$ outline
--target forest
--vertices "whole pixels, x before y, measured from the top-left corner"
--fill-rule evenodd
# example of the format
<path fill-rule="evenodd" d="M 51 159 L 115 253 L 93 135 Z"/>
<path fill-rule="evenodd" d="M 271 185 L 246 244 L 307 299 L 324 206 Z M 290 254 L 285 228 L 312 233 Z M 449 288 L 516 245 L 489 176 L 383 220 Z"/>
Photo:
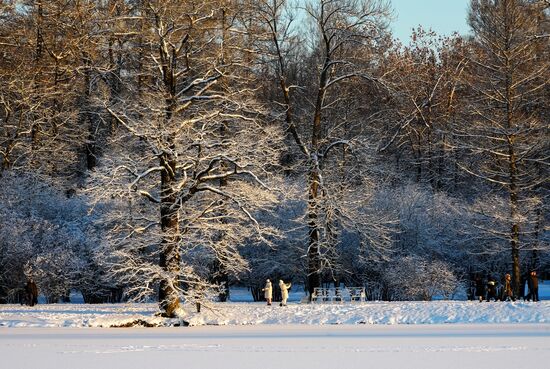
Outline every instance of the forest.
<path fill-rule="evenodd" d="M 533 269 L 544 275 L 550 273 L 550 2 L 546 0 L 471 0 L 468 11 L 469 35 L 442 36 L 418 26 L 408 42 L 393 38 L 390 26 L 395 15 L 388 0 L 0 0 L 0 303 L 17 303 L 27 279 L 33 278 L 48 302 L 67 301 L 70 291 L 80 291 L 86 302 L 157 301 L 164 316 L 175 316 L 183 303 L 229 299 L 229 286 L 247 286 L 259 300 L 265 279 L 292 281 L 312 292 L 315 287 L 329 284 L 365 287 L 369 300 L 427 300 L 460 296 L 475 276 L 501 278 L 510 272 L 516 296 L 522 294 L 524 275 Z"/>

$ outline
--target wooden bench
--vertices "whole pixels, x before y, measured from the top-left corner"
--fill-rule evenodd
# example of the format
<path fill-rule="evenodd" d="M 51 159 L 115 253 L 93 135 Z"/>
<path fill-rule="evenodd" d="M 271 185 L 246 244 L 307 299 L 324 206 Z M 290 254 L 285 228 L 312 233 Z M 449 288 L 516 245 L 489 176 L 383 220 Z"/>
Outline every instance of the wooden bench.
<path fill-rule="evenodd" d="M 314 291 L 311 296 L 311 301 L 313 302 L 317 302 L 322 301 L 320 302 L 325 302 L 329 301 L 329 290 L 328 288 L 324 288 L 318 287 L 319 288 L 314 288 Z"/>
<path fill-rule="evenodd" d="M 329 288 L 317 287 L 319 288 L 314 288 L 314 292 L 311 296 L 311 303 L 320 302 L 343 302 L 347 301 L 352 302 L 358 302 L 365 301 L 365 291 L 364 287 L 343 287 Z"/>
<path fill-rule="evenodd" d="M 351 302 L 355 301 L 357 302 L 361 302 L 366 300 L 366 296 L 365 289 L 364 287 L 349 287 L 350 300 Z"/>

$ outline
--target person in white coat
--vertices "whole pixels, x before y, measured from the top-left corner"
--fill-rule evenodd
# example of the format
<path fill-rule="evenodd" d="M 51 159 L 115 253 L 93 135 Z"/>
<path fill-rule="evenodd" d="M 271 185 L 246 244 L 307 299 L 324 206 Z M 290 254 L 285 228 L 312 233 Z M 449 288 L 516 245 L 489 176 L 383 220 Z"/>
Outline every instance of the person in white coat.
<path fill-rule="evenodd" d="M 291 286 L 291 283 L 287 284 L 286 284 L 281 280 L 279 280 L 279 286 L 281 291 L 282 299 L 280 306 L 286 306 L 287 301 L 288 297 L 288 290 Z"/>
<path fill-rule="evenodd" d="M 270 280 L 268 278 L 266 281 L 265 287 L 261 290 L 264 291 L 264 296 L 267 302 L 268 307 L 272 302 L 272 292 L 273 292 L 272 288 L 272 284 Z"/>

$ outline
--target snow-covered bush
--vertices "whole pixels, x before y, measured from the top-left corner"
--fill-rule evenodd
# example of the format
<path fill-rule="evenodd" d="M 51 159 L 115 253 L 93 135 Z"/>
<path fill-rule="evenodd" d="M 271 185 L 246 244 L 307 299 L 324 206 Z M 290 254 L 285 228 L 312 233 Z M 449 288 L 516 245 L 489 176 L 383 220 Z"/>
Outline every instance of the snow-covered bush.
<path fill-rule="evenodd" d="M 32 277 L 38 285 L 40 293 L 44 295 L 48 301 L 54 302 L 61 298 L 68 296 L 71 289 L 81 289 L 82 276 L 87 273 L 97 274 L 98 270 L 90 270 L 90 262 L 87 258 L 96 243 L 95 231 L 92 225 L 92 220 L 87 214 L 86 198 L 76 196 L 70 197 L 31 175 L 14 172 L 6 172 L 0 179 L 0 186 L 3 190 L 0 194 L 0 287 L 0 302 L 19 302 L 22 290 L 28 277 Z M 95 289 L 101 284 L 102 280 L 95 275 Z"/>
<path fill-rule="evenodd" d="M 385 272 L 383 277 L 390 289 L 390 293 L 393 300 L 422 300 L 427 301 L 431 300 L 436 296 L 440 296 L 446 299 L 450 298 L 455 292 L 460 285 L 458 280 L 450 265 L 440 260 L 430 260 L 418 257 L 407 256 L 400 259 L 390 268 Z"/>

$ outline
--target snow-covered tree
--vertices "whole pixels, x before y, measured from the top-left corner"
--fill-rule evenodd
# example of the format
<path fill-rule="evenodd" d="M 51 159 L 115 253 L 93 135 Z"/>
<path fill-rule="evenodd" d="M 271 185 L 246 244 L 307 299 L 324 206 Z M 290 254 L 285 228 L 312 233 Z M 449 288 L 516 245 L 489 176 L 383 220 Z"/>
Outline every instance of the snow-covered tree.
<path fill-rule="evenodd" d="M 224 273 L 237 274 L 247 267 L 238 250 L 239 246 L 262 239 L 275 231 L 258 223 L 253 212 L 261 209 L 268 209 L 276 203 L 278 195 L 270 178 L 270 170 L 277 165 L 280 136 L 279 129 L 263 123 L 261 107 L 255 103 L 255 91 L 249 80 L 246 61 L 249 56 L 242 46 L 241 24 L 236 16 L 240 8 L 222 2 L 210 1 L 185 2 L 175 1 L 145 1 L 139 15 L 146 24 L 139 30 L 145 57 L 140 67 L 147 84 L 140 90 L 131 90 L 115 104 L 105 106 L 120 128 L 110 144 L 110 158 L 103 161 L 94 180 L 98 190 L 116 199 L 117 204 L 106 218 L 112 225 L 108 246 L 111 253 L 112 270 L 129 288 L 128 293 L 137 298 L 144 298 L 158 293 L 161 309 L 166 316 L 177 315 L 181 297 L 192 300 L 214 286 L 206 277 L 205 268 L 213 263 L 223 265 Z M 128 69 L 129 76 L 136 71 Z"/>
<path fill-rule="evenodd" d="M 529 1 L 519 0 L 473 0 L 470 7 L 469 20 L 474 36 L 468 56 L 468 64 L 464 76 L 465 81 L 472 93 L 471 103 L 464 107 L 463 116 L 470 124 L 456 124 L 454 134 L 462 148 L 469 154 L 469 160 L 459 164 L 462 169 L 506 195 L 508 199 L 507 225 L 491 231 L 504 237 L 503 241 L 508 243 L 511 256 L 514 291 L 519 294 L 521 273 L 520 250 L 532 248 L 532 244 L 522 242 L 522 235 L 526 227 L 540 220 L 534 220 L 536 211 L 529 209 L 534 197 L 539 197 L 538 205 L 547 200 L 540 199 L 540 190 L 548 186 L 548 148 L 549 136 L 548 125 L 544 116 L 543 92 L 548 88 L 548 75 L 550 71 L 550 62 L 541 55 L 541 46 L 548 41 L 538 37 L 538 19 L 544 16 L 544 7 Z"/>
<path fill-rule="evenodd" d="M 395 262 L 393 267 L 385 271 L 384 277 L 390 290 L 389 295 L 396 300 L 418 300 L 429 301 L 438 296 L 448 299 L 457 291 L 460 286 L 459 281 L 449 264 L 440 260 L 433 260 L 416 257 L 408 256 L 399 259 Z"/>
<path fill-rule="evenodd" d="M 50 302 L 56 302 L 60 299 L 68 297 L 70 290 L 79 290 L 86 293 L 83 283 L 85 274 L 89 276 L 88 290 L 101 291 L 107 287 L 108 281 L 100 277 L 105 271 L 93 264 L 90 258 L 98 241 L 96 230 L 93 226 L 93 219 L 87 215 L 87 198 L 80 196 L 67 197 L 65 193 L 59 191 L 52 185 L 44 182 L 35 176 L 10 172 L 4 174 L 0 179 L 0 184 L 3 189 L 0 193 L 0 274 L 2 289 L 0 296 L 0 301 L 17 301 L 19 293 L 28 278 L 33 277 L 41 292 Z"/>
<path fill-rule="evenodd" d="M 361 169 L 359 164 L 364 160 L 361 139 L 361 123 L 365 118 L 348 111 L 354 98 L 337 89 L 356 78 L 372 84 L 375 78 L 368 72 L 364 58 L 368 58 L 368 51 L 382 32 L 389 12 L 387 5 L 382 1 L 326 0 L 306 3 L 304 9 L 311 26 L 303 40 L 311 47 L 304 54 L 302 79 L 298 78 L 296 83 L 302 83 L 297 93 L 290 72 L 296 43 L 295 28 L 291 23 L 293 18 L 286 15 L 286 1 L 260 2 L 259 9 L 264 28 L 270 42 L 273 82 L 279 86 L 281 98 L 275 99 L 284 109 L 285 128 L 299 149 L 301 165 L 298 170 L 305 175 L 303 200 L 308 203 L 303 220 L 309 230 L 304 251 L 307 256 L 308 292 L 312 293 L 314 288 L 320 285 L 323 271 L 336 270 L 338 236 L 341 230 L 351 228 L 369 237 L 379 231 L 362 211 L 366 205 L 365 190 L 366 172 Z M 310 102 L 302 106 L 297 106 L 299 101 Z"/>

